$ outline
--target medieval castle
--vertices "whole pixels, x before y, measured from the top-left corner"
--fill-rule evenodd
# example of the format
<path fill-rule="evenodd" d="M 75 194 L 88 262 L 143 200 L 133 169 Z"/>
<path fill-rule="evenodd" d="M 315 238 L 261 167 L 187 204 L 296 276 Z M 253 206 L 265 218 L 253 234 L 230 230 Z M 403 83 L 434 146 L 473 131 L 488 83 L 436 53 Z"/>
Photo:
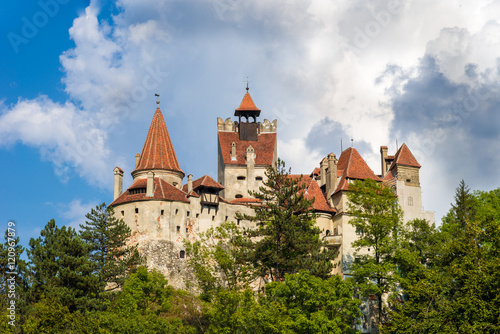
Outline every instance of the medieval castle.
<path fill-rule="evenodd" d="M 139 251 L 145 256 L 148 268 L 155 268 L 163 272 L 174 287 L 184 288 L 183 275 L 187 268 L 183 243 L 185 239 L 196 240 L 198 234 L 224 221 L 232 221 L 243 228 L 253 228 L 255 223 L 235 218 L 237 213 L 252 214 L 249 204 L 258 201 L 250 195 L 251 191 L 256 191 L 265 179 L 265 169 L 277 162 L 277 120 L 258 122 L 261 110 L 257 108 L 248 91 L 234 114 L 238 120 L 217 118 L 218 144 L 218 181 L 207 175 L 194 179 L 190 173 L 187 177 L 187 183 L 183 184 L 185 174 L 180 167 L 159 105 L 154 115 L 141 153 L 135 156 L 135 168 L 132 172 L 133 184 L 123 193 L 123 170 L 118 167 L 114 168 L 114 200 L 110 205 L 114 207 L 117 218 L 123 219 L 132 231 L 130 243 L 138 245 Z M 421 191 L 419 179 L 420 165 L 407 146 L 403 143 L 394 155 L 388 155 L 387 146 L 381 146 L 381 174 L 375 174 L 354 147 L 345 149 L 338 158 L 332 153 L 328 154 L 313 171 L 294 176 L 306 184 L 306 197 L 315 198 L 314 209 L 317 214 L 316 222 L 329 246 L 339 250 L 337 262 L 342 263 L 335 270 L 338 275 L 347 275 L 347 265 L 354 260 L 354 249 L 350 246 L 360 232 L 348 223 L 346 192 L 352 179 L 371 179 L 386 183 L 395 189 L 404 214 L 404 222 L 420 217 L 434 223 L 434 213 L 422 210 Z"/>

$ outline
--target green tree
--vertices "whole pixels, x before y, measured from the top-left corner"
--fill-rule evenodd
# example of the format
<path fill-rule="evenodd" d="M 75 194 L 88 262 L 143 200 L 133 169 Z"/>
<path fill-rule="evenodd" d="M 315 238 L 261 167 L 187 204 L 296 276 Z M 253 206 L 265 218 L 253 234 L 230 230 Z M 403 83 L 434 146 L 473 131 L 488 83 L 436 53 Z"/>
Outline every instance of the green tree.
<path fill-rule="evenodd" d="M 270 274 L 272 280 L 282 280 L 286 273 L 296 273 L 303 269 L 310 270 L 315 276 L 328 277 L 333 267 L 334 252 L 326 248 L 319 236 L 321 231 L 315 225 L 315 215 L 312 209 L 313 200 L 306 200 L 304 192 L 305 185 L 300 186 L 297 178 L 290 177 L 290 170 L 286 170 L 284 162 L 278 159 L 276 167 L 270 166 L 266 171 L 266 180 L 257 192 L 251 194 L 261 201 L 261 205 L 254 205 L 255 215 L 244 215 L 240 218 L 257 222 L 258 228 L 247 232 L 256 239 L 253 259 L 256 268 L 260 269 L 260 275 Z"/>
<path fill-rule="evenodd" d="M 219 226 L 210 228 L 205 232 L 201 233 L 198 240 L 193 243 L 188 241 L 185 244 L 188 255 L 188 263 L 193 269 L 201 292 L 201 298 L 207 301 L 211 300 L 216 292 L 222 288 L 231 289 L 243 289 L 252 279 L 253 265 L 248 261 L 252 247 L 252 241 L 233 222 L 224 222 Z"/>
<path fill-rule="evenodd" d="M 56 300 L 68 308 L 70 312 L 95 308 L 99 303 L 101 298 L 100 294 L 103 283 L 99 281 L 99 277 L 94 274 L 94 266 L 89 257 L 89 249 L 87 245 L 73 228 L 64 226 L 61 228 L 57 227 L 55 221 L 51 220 L 47 224 L 37 239 L 31 238 L 29 244 L 28 256 L 31 268 L 33 280 L 30 290 L 37 301 L 44 296 L 49 299 Z"/>
<path fill-rule="evenodd" d="M 399 303 L 394 303 L 394 308 L 391 314 L 391 322 L 385 332 L 394 333 L 500 333 L 500 301 L 498 297 L 500 289 L 500 223 L 500 189 L 487 192 L 470 192 L 462 181 L 456 191 L 455 202 L 447 216 L 443 220 L 442 231 L 428 237 L 422 234 L 432 232 L 422 229 L 421 246 L 425 251 L 421 252 L 414 248 L 412 253 L 415 259 L 412 266 L 407 266 L 405 271 L 406 277 L 402 280 L 403 298 Z"/>
<path fill-rule="evenodd" d="M 5 242 L 0 245 L 0 305 L 1 309 L 0 328 L 0 332 L 5 333 L 19 333 L 20 325 L 26 316 L 27 304 L 27 292 L 29 285 L 29 274 L 26 261 L 21 258 L 25 248 L 21 246 L 15 222 L 9 222 L 4 236 Z M 10 309 L 12 306 L 11 301 L 15 301 L 15 315 L 11 314 Z"/>
<path fill-rule="evenodd" d="M 393 191 L 379 183 L 370 179 L 357 180 L 350 184 L 348 193 L 350 221 L 348 222 L 361 232 L 358 239 L 351 244 L 356 250 L 356 261 L 349 265 L 349 273 L 356 282 L 356 286 L 364 296 L 375 295 L 377 299 L 378 317 L 377 321 L 379 325 L 383 323 L 384 306 L 381 296 L 394 290 L 398 281 L 396 265 L 394 259 L 395 253 L 398 246 L 398 234 L 402 226 L 402 212 Z M 370 252 L 365 251 L 370 248 Z"/>
<path fill-rule="evenodd" d="M 449 233 L 451 238 L 457 235 L 461 234 L 461 230 L 465 227 L 466 223 L 474 219 L 475 213 L 477 206 L 476 199 L 468 187 L 463 180 L 461 180 L 455 192 L 455 197 L 454 195 L 455 203 L 450 204 L 452 207 L 445 217 L 442 218 L 443 222 L 441 230 L 444 232 Z"/>
<path fill-rule="evenodd" d="M 135 269 L 141 262 L 136 246 L 127 246 L 126 243 L 131 234 L 130 228 L 125 223 L 122 219 L 117 219 L 114 214 L 114 208 L 108 207 L 103 203 L 85 215 L 87 219 L 85 223 L 80 225 L 80 236 L 89 245 L 90 253 L 90 258 L 94 264 L 101 281 L 105 283 L 104 287 L 110 289 L 120 288 L 125 280 L 127 274 L 131 269 Z"/>
<path fill-rule="evenodd" d="M 289 319 L 287 323 L 291 333 L 359 333 L 354 326 L 358 321 L 361 315 L 359 307 L 360 301 L 353 298 L 353 287 L 350 282 L 342 280 L 341 276 L 335 275 L 327 279 L 323 279 L 312 275 L 307 271 L 301 271 L 297 274 L 287 274 L 283 282 L 271 282 L 266 285 L 266 296 L 262 298 L 264 304 L 272 303 L 282 305 L 280 318 Z"/>
<path fill-rule="evenodd" d="M 139 267 L 136 272 L 131 274 L 126 280 L 123 286 L 123 291 L 117 293 L 108 310 L 100 313 L 100 327 L 114 333 L 128 333 L 132 334 L 147 333 L 195 333 L 196 328 L 184 324 L 182 318 L 169 316 L 172 309 L 175 291 L 168 283 L 164 275 L 158 271 L 154 270 L 150 272 L 144 267 Z"/>

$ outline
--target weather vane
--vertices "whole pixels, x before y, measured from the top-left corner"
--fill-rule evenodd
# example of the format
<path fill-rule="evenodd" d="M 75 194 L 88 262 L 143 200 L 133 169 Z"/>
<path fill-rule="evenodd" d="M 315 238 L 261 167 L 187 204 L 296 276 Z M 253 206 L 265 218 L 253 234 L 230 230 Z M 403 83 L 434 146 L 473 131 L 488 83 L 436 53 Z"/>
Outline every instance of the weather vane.
<path fill-rule="evenodd" d="M 157 93 L 156 91 L 155 95 L 157 98 L 157 102 L 156 100 L 157 106 L 159 108 L 160 101 L 159 100 L 159 95 L 160 97 L 159 93 L 159 89 L 157 89 Z"/>
<path fill-rule="evenodd" d="M 249 82 L 248 77 L 247 75 L 246 85 L 246 89 L 248 92 L 249 88 Z"/>

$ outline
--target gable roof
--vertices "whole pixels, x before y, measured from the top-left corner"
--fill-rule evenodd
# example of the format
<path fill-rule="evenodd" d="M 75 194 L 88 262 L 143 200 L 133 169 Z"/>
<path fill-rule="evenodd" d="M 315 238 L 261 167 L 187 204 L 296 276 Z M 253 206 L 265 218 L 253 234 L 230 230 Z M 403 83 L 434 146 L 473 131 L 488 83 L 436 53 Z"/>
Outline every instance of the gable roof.
<path fill-rule="evenodd" d="M 257 135 L 257 141 L 249 141 L 239 140 L 239 133 L 235 132 L 230 132 L 218 131 L 218 138 L 224 164 L 237 165 L 246 165 L 246 150 L 250 145 L 254 148 L 256 156 L 255 161 L 255 165 L 272 165 L 273 161 L 276 142 L 276 133 L 262 133 Z M 236 144 L 236 160 L 231 160 L 231 145 L 234 141 Z"/>
<path fill-rule="evenodd" d="M 301 186 L 305 185 L 305 189 L 303 190 L 305 198 L 309 200 L 315 199 L 311 209 L 315 211 L 320 212 L 334 213 L 335 211 L 329 204 L 319 186 L 316 180 L 309 176 L 292 174 L 288 176 L 290 178 L 298 180 L 298 185 Z"/>
<path fill-rule="evenodd" d="M 159 108 L 158 108 L 155 113 L 152 120 L 137 166 L 134 171 L 157 169 L 161 169 L 180 172 L 184 174 L 180 167 L 163 116 Z"/>
<path fill-rule="evenodd" d="M 407 166 L 420 168 L 421 166 L 413 155 L 412 153 L 405 143 L 403 143 L 399 149 L 394 157 L 394 160 L 390 168 L 391 171 L 396 165 L 403 165 Z"/>
<path fill-rule="evenodd" d="M 153 196 L 148 197 L 145 193 L 130 194 L 130 190 L 140 188 L 147 188 L 147 178 L 142 178 L 138 179 L 123 193 L 115 200 L 109 205 L 112 206 L 135 201 L 157 200 L 174 201 L 189 202 L 188 198 L 186 197 L 186 193 L 160 178 L 155 176 L 154 181 L 154 191 Z"/>
<path fill-rule="evenodd" d="M 221 190 L 225 188 L 208 175 L 205 175 L 193 181 L 193 190 L 198 188 L 201 187 L 213 188 Z M 184 184 L 182 190 L 187 193 L 188 188 L 188 184 Z"/>

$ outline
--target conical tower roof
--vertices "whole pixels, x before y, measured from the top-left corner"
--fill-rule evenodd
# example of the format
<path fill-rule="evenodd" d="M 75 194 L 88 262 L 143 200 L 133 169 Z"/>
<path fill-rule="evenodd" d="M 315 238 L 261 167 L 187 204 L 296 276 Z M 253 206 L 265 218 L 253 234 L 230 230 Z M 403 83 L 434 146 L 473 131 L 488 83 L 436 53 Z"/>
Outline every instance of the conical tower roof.
<path fill-rule="evenodd" d="M 247 91 L 244 96 L 240 105 L 236 110 L 237 111 L 259 111 L 261 110 L 257 108 L 250 94 L 247 89 Z"/>
<path fill-rule="evenodd" d="M 136 167 L 135 171 L 159 169 L 179 172 L 184 174 L 179 165 L 168 131 L 163 115 L 159 108 L 157 108 L 152 120 L 140 157 L 140 159 Z"/>

